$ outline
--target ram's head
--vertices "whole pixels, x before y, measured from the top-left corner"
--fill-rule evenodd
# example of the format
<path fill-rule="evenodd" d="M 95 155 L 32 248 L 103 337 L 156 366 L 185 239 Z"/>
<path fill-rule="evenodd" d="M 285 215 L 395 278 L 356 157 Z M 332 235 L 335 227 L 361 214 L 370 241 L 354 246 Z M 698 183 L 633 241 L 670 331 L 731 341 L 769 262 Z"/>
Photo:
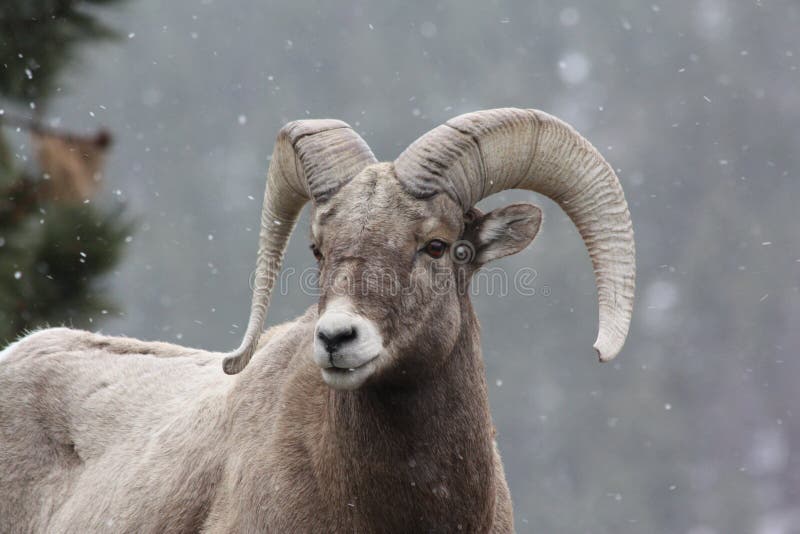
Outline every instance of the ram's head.
<path fill-rule="evenodd" d="M 483 215 L 474 205 L 489 195 L 508 189 L 525 189 L 541 193 L 556 201 L 575 223 L 589 251 L 594 266 L 599 298 L 599 332 L 595 347 L 601 360 L 610 360 L 620 351 L 627 334 L 633 302 L 635 266 L 633 232 L 627 205 L 617 177 L 598 151 L 566 123 L 537 110 L 499 109 L 464 114 L 422 135 L 392 163 L 378 163 L 365 142 L 344 122 L 329 120 L 296 121 L 285 126 L 278 136 L 267 180 L 251 316 L 242 345 L 224 360 L 224 369 L 229 375 L 241 371 L 253 355 L 286 244 L 300 210 L 309 199 L 313 204 L 311 246 L 321 266 L 321 291 L 313 354 L 326 382 L 335 388 L 354 389 L 372 379 L 407 380 L 437 364 L 436 357 L 446 357 L 458 339 L 470 276 L 484 263 L 522 250 L 536 235 L 542 212 L 531 204 L 514 204 Z"/>

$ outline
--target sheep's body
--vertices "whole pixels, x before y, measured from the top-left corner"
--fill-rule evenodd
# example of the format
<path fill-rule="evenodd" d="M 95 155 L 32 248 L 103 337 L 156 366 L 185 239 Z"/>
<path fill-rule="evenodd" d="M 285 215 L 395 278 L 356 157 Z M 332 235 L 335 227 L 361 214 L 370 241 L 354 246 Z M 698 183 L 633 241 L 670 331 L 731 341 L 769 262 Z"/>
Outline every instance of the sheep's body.
<path fill-rule="evenodd" d="M 388 397 L 368 401 L 391 403 L 392 419 L 381 418 L 380 409 L 366 408 L 326 386 L 308 356 L 317 312 L 313 308 L 297 321 L 273 328 L 263 335 L 252 364 L 237 377 L 221 374 L 219 355 L 169 344 L 110 337 L 65 328 L 37 331 L 9 349 L 0 367 L 0 528 L 4 532 L 209 532 L 390 531 L 454 531 L 511 530 L 511 505 L 499 458 L 491 442 L 490 421 L 482 428 L 466 424 L 489 413 L 473 389 L 452 390 L 444 383 L 434 392 L 442 410 L 431 410 L 424 420 L 414 421 Z M 457 350 L 470 352 L 476 365 L 480 357 L 469 334 Z M 404 397 L 401 402 L 411 409 L 418 402 Z M 482 380 L 480 364 L 471 378 Z M 477 403 L 461 398 L 467 392 Z"/>
<path fill-rule="evenodd" d="M 131 532 L 156 531 L 159 525 L 167 531 L 189 531 L 203 520 L 213 486 L 207 483 L 220 475 L 223 460 L 210 444 L 222 437 L 219 425 L 221 402 L 234 381 L 219 372 L 219 356 L 162 343 L 149 343 L 65 329 L 49 329 L 32 334 L 13 346 L 0 366 L 0 494 L 0 532 Z"/>

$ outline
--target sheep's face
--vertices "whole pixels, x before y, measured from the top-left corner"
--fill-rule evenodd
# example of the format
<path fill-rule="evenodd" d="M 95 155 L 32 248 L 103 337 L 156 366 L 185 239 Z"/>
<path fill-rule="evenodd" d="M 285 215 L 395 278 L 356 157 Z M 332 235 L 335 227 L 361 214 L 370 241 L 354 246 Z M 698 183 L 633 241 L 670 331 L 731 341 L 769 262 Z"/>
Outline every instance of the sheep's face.
<path fill-rule="evenodd" d="M 466 313 L 469 282 L 474 271 L 488 261 L 522 250 L 535 236 L 541 217 L 539 209 L 529 204 L 512 205 L 485 215 L 473 209 L 465 215 L 459 206 L 444 193 L 420 200 L 405 192 L 395 177 L 392 164 L 378 164 L 367 168 L 327 201 L 316 204 L 312 215 L 312 248 L 320 263 L 321 297 L 319 303 L 313 357 L 326 383 L 337 389 L 355 389 L 364 385 L 383 383 L 406 383 L 419 379 L 437 367 L 452 351 L 462 331 L 462 313 Z"/>

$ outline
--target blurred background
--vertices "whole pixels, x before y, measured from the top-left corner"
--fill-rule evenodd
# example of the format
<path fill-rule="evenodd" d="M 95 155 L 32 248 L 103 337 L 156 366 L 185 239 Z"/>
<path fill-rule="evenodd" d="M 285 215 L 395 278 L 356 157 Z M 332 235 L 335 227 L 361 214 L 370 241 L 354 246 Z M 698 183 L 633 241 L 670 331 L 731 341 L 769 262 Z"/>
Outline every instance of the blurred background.
<path fill-rule="evenodd" d="M 783 534 L 800 533 L 800 157 L 800 4 L 790 0 L 611 1 L 455 1 L 386 3 L 112 0 L 4 0 L 0 10 L 0 333 L 2 343 L 46 322 L 222 350 L 238 345 L 247 317 L 265 172 L 277 130 L 290 119 L 334 117 L 352 124 L 382 160 L 391 160 L 416 137 L 454 115 L 483 108 L 511 106 L 540 108 L 567 120 L 592 141 L 618 170 L 633 215 L 638 257 L 637 303 L 629 341 L 617 361 L 600 366 L 591 348 L 596 330 L 596 299 L 591 264 L 575 229 L 553 202 L 530 193 L 508 192 L 484 201 L 487 209 L 521 199 L 542 204 L 547 220 L 531 248 L 496 265 L 509 272 L 532 266 L 537 272 L 535 296 L 478 293 L 474 298 L 481 322 L 491 402 L 520 532 L 596 533 Z M 291 285 L 275 299 L 268 321 L 274 324 L 300 314 L 315 299 Z M 291 243 L 285 266 L 299 271 L 313 265 L 305 215 Z"/>

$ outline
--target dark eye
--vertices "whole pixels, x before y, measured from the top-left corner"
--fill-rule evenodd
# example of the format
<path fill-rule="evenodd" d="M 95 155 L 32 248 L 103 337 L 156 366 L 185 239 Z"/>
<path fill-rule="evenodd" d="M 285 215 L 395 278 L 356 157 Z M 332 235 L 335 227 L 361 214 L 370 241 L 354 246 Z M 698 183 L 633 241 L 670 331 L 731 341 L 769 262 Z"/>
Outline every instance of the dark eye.
<path fill-rule="evenodd" d="M 438 239 L 434 239 L 427 243 L 424 250 L 429 256 L 436 259 L 441 258 L 444 254 L 447 248 L 448 244 Z"/>
<path fill-rule="evenodd" d="M 311 244 L 310 247 L 314 256 L 315 257 L 317 261 L 322 261 L 323 257 L 323 256 L 319 249 L 315 244 Z"/>

